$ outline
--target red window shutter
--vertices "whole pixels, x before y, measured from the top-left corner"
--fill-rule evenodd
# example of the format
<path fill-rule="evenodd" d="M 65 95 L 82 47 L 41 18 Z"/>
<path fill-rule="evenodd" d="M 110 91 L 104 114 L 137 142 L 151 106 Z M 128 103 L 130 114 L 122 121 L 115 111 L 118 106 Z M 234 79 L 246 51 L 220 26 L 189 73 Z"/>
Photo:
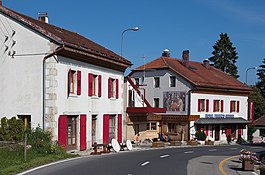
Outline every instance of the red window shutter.
<path fill-rule="evenodd" d="M 198 99 L 198 112 L 201 112 L 201 99 Z"/>
<path fill-rule="evenodd" d="M 86 116 L 85 114 L 81 114 L 80 117 L 80 150 L 83 151 L 81 150 L 86 150 L 87 145 L 86 142 Z"/>
<path fill-rule="evenodd" d="M 122 114 L 118 114 L 118 142 L 121 143 L 122 141 Z"/>
<path fill-rule="evenodd" d="M 233 101 L 230 101 L 230 112 L 233 112 L 232 105 Z"/>
<path fill-rule="evenodd" d="M 221 112 L 224 112 L 224 100 L 221 100 Z"/>
<path fill-rule="evenodd" d="M 100 75 L 98 75 L 98 97 L 101 97 L 102 85 L 102 76 Z"/>
<path fill-rule="evenodd" d="M 116 99 L 120 98 L 119 97 L 119 79 L 116 79 Z"/>
<path fill-rule="evenodd" d="M 108 98 L 111 98 L 112 96 L 112 80 L 110 77 L 108 80 Z"/>
<path fill-rule="evenodd" d="M 81 95 L 81 71 L 77 71 L 77 95 Z"/>
<path fill-rule="evenodd" d="M 109 115 L 108 114 L 104 114 L 103 117 L 103 143 L 108 144 L 109 142 Z"/>
<path fill-rule="evenodd" d="M 94 74 L 90 73 L 88 75 L 88 96 L 92 96 L 93 95 L 93 91 L 92 93 L 93 90 L 92 88 L 93 84 L 92 86 L 93 80 L 93 75 Z"/>
<path fill-rule="evenodd" d="M 58 141 L 59 145 L 65 149 L 66 151 L 67 147 L 67 115 L 61 115 L 59 116 L 58 129 L 59 129 L 58 132 Z"/>
<path fill-rule="evenodd" d="M 209 99 L 206 99 L 206 112 L 209 112 Z"/>
<path fill-rule="evenodd" d="M 240 106 L 240 102 L 238 100 L 237 102 L 237 113 L 239 113 Z"/>
<path fill-rule="evenodd" d="M 213 100 L 213 112 L 216 112 L 216 100 Z"/>

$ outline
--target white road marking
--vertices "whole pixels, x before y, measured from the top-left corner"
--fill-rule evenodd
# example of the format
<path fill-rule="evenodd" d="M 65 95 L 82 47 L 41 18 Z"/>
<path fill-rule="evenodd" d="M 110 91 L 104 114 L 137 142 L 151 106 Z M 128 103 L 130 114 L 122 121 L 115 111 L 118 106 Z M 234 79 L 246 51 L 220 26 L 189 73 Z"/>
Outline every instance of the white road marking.
<path fill-rule="evenodd" d="M 164 158 L 170 156 L 166 154 L 167 155 L 163 155 L 159 157 L 161 158 Z"/>
<path fill-rule="evenodd" d="M 209 152 L 217 151 L 217 149 L 212 149 L 208 151 L 211 151 Z"/>
<path fill-rule="evenodd" d="M 149 161 L 142 163 L 141 166 L 144 166 L 150 163 Z"/>
<path fill-rule="evenodd" d="M 235 150 L 239 148 L 237 148 L 230 148 L 228 149 Z"/>
<path fill-rule="evenodd" d="M 194 152 L 195 151 L 188 151 L 183 153 L 187 154 L 190 154 Z"/>

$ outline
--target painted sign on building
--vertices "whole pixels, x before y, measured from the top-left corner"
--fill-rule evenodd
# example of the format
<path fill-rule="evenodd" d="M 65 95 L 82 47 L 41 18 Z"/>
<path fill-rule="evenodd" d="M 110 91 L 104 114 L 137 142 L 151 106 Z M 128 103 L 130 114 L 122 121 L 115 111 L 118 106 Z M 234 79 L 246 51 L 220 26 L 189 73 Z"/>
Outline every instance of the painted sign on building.
<path fill-rule="evenodd" d="M 163 92 L 163 107 L 167 109 L 167 111 L 174 112 L 185 112 L 185 105 L 186 103 L 185 92 L 177 91 L 169 91 L 167 92 Z"/>

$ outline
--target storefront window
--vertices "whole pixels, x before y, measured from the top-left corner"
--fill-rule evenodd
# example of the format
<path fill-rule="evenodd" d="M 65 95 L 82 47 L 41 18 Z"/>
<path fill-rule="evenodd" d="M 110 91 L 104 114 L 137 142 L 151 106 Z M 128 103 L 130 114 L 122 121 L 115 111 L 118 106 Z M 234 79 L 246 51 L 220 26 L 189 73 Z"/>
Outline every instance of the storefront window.
<path fill-rule="evenodd" d="M 147 125 L 146 130 L 157 130 L 157 126 L 156 123 L 147 123 L 146 127 Z"/>

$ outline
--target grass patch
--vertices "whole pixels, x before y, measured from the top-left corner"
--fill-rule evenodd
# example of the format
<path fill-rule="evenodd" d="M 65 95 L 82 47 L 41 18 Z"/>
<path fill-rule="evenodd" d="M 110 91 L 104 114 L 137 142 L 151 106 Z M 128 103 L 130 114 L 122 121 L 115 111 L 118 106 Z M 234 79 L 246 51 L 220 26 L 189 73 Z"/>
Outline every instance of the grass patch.
<path fill-rule="evenodd" d="M 10 175 L 14 174 L 45 164 L 53 162 L 64 159 L 69 158 L 77 157 L 78 155 L 69 154 L 65 152 L 62 150 L 57 150 L 53 153 L 42 153 L 35 151 L 32 149 L 27 150 L 27 159 L 28 160 L 24 161 L 24 150 L 22 146 L 16 146 L 12 147 L 0 148 L 0 175 Z"/>

